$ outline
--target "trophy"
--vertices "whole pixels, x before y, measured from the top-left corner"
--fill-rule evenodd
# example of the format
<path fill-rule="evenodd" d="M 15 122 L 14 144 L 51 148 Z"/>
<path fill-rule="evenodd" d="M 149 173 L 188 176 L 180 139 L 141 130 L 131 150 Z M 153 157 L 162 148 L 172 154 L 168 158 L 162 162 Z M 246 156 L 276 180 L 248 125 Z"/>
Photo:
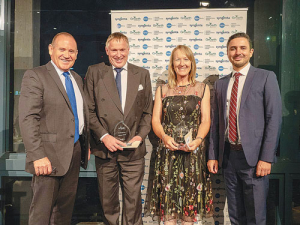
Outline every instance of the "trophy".
<path fill-rule="evenodd" d="M 117 124 L 114 129 L 114 137 L 119 140 L 123 142 L 127 142 L 129 137 L 130 137 L 130 130 L 128 126 L 123 122 L 125 121 L 121 121 L 118 123 Z"/>
<path fill-rule="evenodd" d="M 185 121 L 182 120 L 182 121 L 175 126 L 175 131 L 174 129 L 173 137 L 176 143 L 181 144 L 185 144 L 185 136 L 189 131 L 188 127 L 186 126 Z"/>

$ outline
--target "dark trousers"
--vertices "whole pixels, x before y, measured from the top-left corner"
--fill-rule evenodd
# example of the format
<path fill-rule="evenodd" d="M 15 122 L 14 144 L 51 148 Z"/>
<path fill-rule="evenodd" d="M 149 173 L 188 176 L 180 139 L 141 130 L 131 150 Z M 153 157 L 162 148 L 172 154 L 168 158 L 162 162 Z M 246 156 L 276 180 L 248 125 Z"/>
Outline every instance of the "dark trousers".
<path fill-rule="evenodd" d="M 29 213 L 29 225 L 66 225 L 71 224 L 71 220 L 75 199 L 77 188 L 79 173 L 80 169 L 81 151 L 80 143 L 78 140 L 74 145 L 74 150 L 72 158 L 68 172 L 63 176 L 58 177 L 56 176 L 33 176 L 31 185 L 33 192 L 33 197 Z"/>
<path fill-rule="evenodd" d="M 249 166 L 246 160 L 243 150 L 237 151 L 231 149 L 229 144 L 225 142 L 225 151 L 223 163 L 223 171 L 226 188 L 226 192 L 228 204 L 229 217 L 232 225 L 266 225 L 266 202 L 269 186 L 269 176 L 259 177 L 256 176 L 256 167 Z"/>
<path fill-rule="evenodd" d="M 104 221 L 106 225 L 115 225 L 119 224 L 120 207 L 119 198 L 119 183 L 121 187 L 123 199 L 122 220 L 122 225 L 142 225 L 142 211 L 141 190 L 141 186 L 143 179 L 145 162 L 144 158 L 132 161 L 117 161 L 116 158 L 110 159 L 102 159 L 98 157 L 95 157 L 95 161 L 98 180 L 99 195 L 104 215 Z"/>

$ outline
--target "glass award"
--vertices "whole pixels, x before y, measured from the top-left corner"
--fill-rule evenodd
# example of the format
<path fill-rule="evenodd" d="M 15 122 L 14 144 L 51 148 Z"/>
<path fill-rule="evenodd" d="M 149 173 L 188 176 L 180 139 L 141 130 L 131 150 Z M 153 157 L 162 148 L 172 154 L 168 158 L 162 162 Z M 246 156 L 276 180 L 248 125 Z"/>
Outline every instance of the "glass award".
<path fill-rule="evenodd" d="M 121 121 L 118 123 L 117 124 L 114 129 L 114 137 L 119 140 L 123 142 L 127 142 L 130 136 L 130 130 L 128 126 L 123 122 L 125 121 Z"/>
<path fill-rule="evenodd" d="M 185 144 L 185 135 L 189 132 L 188 128 L 185 123 L 185 121 L 182 121 L 176 125 L 174 130 L 173 137 L 176 143 L 181 144 Z"/>

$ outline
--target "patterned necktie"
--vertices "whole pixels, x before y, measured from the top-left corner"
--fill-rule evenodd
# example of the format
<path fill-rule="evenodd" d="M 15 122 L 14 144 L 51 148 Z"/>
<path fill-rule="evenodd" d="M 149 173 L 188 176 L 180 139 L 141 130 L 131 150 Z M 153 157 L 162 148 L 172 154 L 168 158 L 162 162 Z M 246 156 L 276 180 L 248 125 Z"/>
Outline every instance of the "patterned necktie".
<path fill-rule="evenodd" d="M 117 72 L 116 79 L 115 77 L 116 84 L 118 91 L 119 96 L 121 104 L 122 106 L 122 95 L 121 80 L 121 71 L 124 69 L 122 68 L 115 68 L 113 69 Z"/>
<path fill-rule="evenodd" d="M 230 101 L 229 116 L 229 140 L 234 143 L 237 143 L 237 136 L 238 138 L 237 131 L 237 115 L 236 111 L 237 107 L 237 102 L 238 88 L 239 78 L 241 75 L 241 73 L 237 73 L 233 76 L 235 76 L 235 80 L 232 88 Z"/>
<path fill-rule="evenodd" d="M 74 143 L 76 143 L 79 138 L 79 121 L 77 111 L 77 107 L 75 94 L 72 82 L 69 75 L 69 72 L 63 72 L 63 74 L 65 77 L 65 84 L 68 97 L 71 104 L 72 109 L 75 121 L 75 132 Z"/>

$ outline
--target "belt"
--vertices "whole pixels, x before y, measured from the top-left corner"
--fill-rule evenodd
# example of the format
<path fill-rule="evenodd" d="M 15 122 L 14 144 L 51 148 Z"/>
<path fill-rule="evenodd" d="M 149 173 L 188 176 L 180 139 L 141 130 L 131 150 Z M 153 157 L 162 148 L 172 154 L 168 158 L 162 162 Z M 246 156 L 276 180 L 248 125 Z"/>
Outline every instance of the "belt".
<path fill-rule="evenodd" d="M 237 151 L 242 151 L 243 149 L 241 144 L 234 144 L 228 143 L 228 144 L 230 148 L 230 150 Z"/>

